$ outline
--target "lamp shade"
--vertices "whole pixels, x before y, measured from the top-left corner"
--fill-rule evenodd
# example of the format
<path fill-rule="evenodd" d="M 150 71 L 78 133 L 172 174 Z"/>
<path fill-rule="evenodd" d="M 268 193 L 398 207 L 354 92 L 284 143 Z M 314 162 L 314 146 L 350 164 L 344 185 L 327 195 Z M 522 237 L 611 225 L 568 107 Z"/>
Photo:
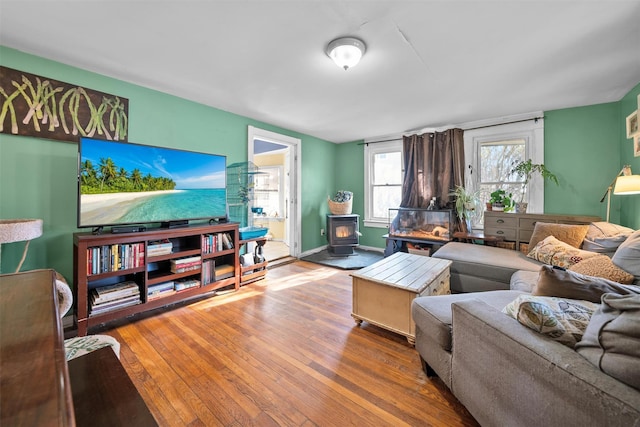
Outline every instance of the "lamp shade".
<path fill-rule="evenodd" d="M 326 48 L 326 54 L 341 68 L 346 70 L 358 64 L 366 49 L 364 42 L 356 38 L 349 37 L 345 37 L 331 41 Z"/>
<path fill-rule="evenodd" d="M 613 193 L 617 195 L 625 195 L 640 194 L 640 175 L 630 175 L 626 176 L 619 176 L 616 181 Z"/>
<path fill-rule="evenodd" d="M 28 241 L 41 236 L 43 231 L 43 220 L 39 219 L 13 219 L 9 220 L 0 220 L 0 243 L 9 243 L 23 241 Z"/>

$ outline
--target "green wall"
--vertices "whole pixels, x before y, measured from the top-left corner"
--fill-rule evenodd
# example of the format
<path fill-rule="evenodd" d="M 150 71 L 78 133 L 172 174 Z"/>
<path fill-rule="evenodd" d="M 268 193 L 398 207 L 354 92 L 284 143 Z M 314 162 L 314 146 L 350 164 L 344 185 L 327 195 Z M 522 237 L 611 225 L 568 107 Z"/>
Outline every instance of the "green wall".
<path fill-rule="evenodd" d="M 626 139 L 626 117 L 636 109 L 640 110 L 640 82 L 620 101 L 620 128 L 621 150 L 621 161 L 619 166 L 630 165 L 632 170 L 633 174 L 640 175 L 640 157 L 634 157 L 633 150 L 633 139 Z M 631 195 L 627 196 L 611 196 L 619 200 L 621 209 L 620 216 L 620 223 L 635 229 L 640 229 L 640 195 Z"/>
<path fill-rule="evenodd" d="M 597 215 L 606 219 L 606 198 L 604 203 L 599 203 L 606 190 L 608 185 L 620 169 L 620 151 L 619 102 L 545 112 L 545 165 L 558 176 L 560 186 L 545 181 L 545 213 Z M 615 223 L 619 222 L 619 203 L 612 195 L 610 221 Z"/>
<path fill-rule="evenodd" d="M 606 219 L 606 198 L 604 203 L 599 202 L 616 173 L 620 171 L 623 165 L 630 164 L 634 174 L 640 174 L 640 157 L 633 157 L 633 144 L 625 135 L 625 117 L 638 107 L 636 98 L 640 92 L 640 83 L 619 102 L 549 111 L 545 112 L 545 164 L 559 177 L 559 185 L 545 182 L 545 213 L 596 215 Z M 354 212 L 364 216 L 364 147 L 358 141 L 338 146 L 337 171 L 337 185 L 355 192 Z M 612 196 L 610 221 L 636 229 L 640 229 L 640 195 L 626 196 Z M 387 232 L 384 228 L 361 227 L 361 245 L 384 248 L 384 240 L 380 237 Z"/>
<path fill-rule="evenodd" d="M 301 139 L 302 197 L 302 232 L 301 253 L 326 245 L 325 237 L 320 235 L 320 229 L 325 227 L 325 216 L 328 211 L 326 199 L 340 189 L 354 191 L 353 213 L 364 215 L 364 147 L 359 141 L 343 144 L 335 144 L 176 97 L 0 46 L 0 65 L 128 98 L 130 103 L 129 140 L 133 142 L 222 154 L 227 155 L 229 163 L 247 160 L 247 126 L 251 125 Z M 625 136 L 625 117 L 637 107 L 637 97 L 640 92 L 640 83 L 618 102 L 545 112 L 545 163 L 559 177 L 560 185 L 545 184 L 545 212 L 553 213 L 606 215 L 606 204 L 598 202 L 621 165 L 630 164 L 635 174 L 640 173 L 640 157 L 633 157 L 633 143 Z M 45 234 L 32 242 L 23 270 L 38 268 L 55 268 L 71 281 L 72 273 L 72 233 L 76 231 L 76 144 L 41 139 L 0 134 L 0 219 L 23 218 L 43 218 Z M 612 196 L 611 221 L 634 228 L 640 228 L 640 196 Z M 14 271 L 22 253 L 23 242 L 2 245 L 0 272 Z M 384 248 L 384 229 L 361 226 L 361 245 Z"/>
<path fill-rule="evenodd" d="M 325 240 L 319 234 L 321 214 L 327 195 L 334 191 L 335 167 L 335 144 L 223 111 L 166 94 L 0 46 L 0 65 L 124 97 L 129 99 L 129 141 L 139 143 L 179 148 L 227 155 L 228 164 L 247 160 L 247 125 L 302 139 L 302 235 L 301 250 L 306 251 L 325 244 Z M 40 218 L 44 220 L 44 235 L 31 242 L 28 256 L 22 269 L 54 268 L 71 281 L 72 275 L 72 235 L 76 230 L 76 193 L 77 145 L 52 140 L 0 134 L 0 219 L 27 218 Z M 4 273 L 15 271 L 25 243 L 20 242 L 2 245 L 0 270 Z"/>

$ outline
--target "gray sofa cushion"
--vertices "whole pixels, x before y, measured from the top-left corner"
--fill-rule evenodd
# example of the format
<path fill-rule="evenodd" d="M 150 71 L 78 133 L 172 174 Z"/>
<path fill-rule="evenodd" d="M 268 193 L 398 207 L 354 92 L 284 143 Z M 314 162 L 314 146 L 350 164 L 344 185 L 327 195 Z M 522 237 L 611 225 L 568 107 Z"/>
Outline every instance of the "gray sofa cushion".
<path fill-rule="evenodd" d="M 449 242 L 433 254 L 434 258 L 447 259 L 453 261 L 450 268 L 452 275 L 451 288 L 453 292 L 460 292 L 479 291 L 493 289 L 503 283 L 503 289 L 508 289 L 512 274 L 519 270 L 538 271 L 543 264 L 529 258 L 518 251 L 495 247 L 457 242 Z M 458 283 L 454 282 L 454 277 L 460 277 L 462 281 L 469 279 L 471 281 L 476 280 L 479 284 L 474 288 L 471 283 Z M 487 287 L 491 284 L 492 288 Z"/>
<path fill-rule="evenodd" d="M 604 372 L 633 387 L 640 390 L 640 327 L 640 295 L 625 295 L 605 294 L 602 298 L 601 308 L 594 313 L 582 340 L 576 346 L 576 351 Z"/>
<path fill-rule="evenodd" d="M 619 267 L 635 276 L 634 284 L 640 284 L 640 262 L 637 261 L 640 259 L 640 230 L 637 230 L 626 239 L 618 248 L 612 258 L 613 263 Z"/>
<path fill-rule="evenodd" d="M 512 275 L 510 282 L 510 290 L 516 290 L 526 292 L 531 292 L 537 282 L 540 272 L 538 271 L 533 271 L 519 270 Z"/>
<path fill-rule="evenodd" d="M 451 305 L 457 302 L 471 300 L 479 300 L 499 310 L 503 308 L 524 292 L 506 290 L 463 294 L 417 297 L 412 304 L 412 315 L 417 329 L 421 329 L 425 333 L 435 340 L 442 349 L 450 351 L 452 342 L 451 335 L 452 313 Z"/>

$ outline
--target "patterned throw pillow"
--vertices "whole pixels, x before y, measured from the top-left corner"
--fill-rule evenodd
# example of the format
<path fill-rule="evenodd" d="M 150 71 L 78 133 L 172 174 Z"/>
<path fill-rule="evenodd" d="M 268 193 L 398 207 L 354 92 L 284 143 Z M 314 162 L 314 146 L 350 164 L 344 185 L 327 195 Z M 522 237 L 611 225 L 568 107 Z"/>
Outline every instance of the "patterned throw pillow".
<path fill-rule="evenodd" d="M 506 306 L 502 312 L 517 320 L 522 324 L 548 337 L 572 348 L 581 340 L 593 313 L 598 308 L 598 304 L 587 301 L 567 299 L 562 299 L 554 297 L 543 297 L 528 295 L 521 295 Z"/>
<path fill-rule="evenodd" d="M 527 256 L 543 263 L 560 267 L 567 268 L 579 262 L 592 257 L 600 255 L 593 252 L 581 250 L 574 247 L 557 239 L 553 236 L 549 236 L 534 246 Z"/>
<path fill-rule="evenodd" d="M 569 267 L 569 270 L 583 275 L 604 278 L 622 284 L 631 284 L 635 280 L 633 275 L 616 266 L 608 256 L 604 255 L 600 255 L 598 256 L 589 258 Z"/>

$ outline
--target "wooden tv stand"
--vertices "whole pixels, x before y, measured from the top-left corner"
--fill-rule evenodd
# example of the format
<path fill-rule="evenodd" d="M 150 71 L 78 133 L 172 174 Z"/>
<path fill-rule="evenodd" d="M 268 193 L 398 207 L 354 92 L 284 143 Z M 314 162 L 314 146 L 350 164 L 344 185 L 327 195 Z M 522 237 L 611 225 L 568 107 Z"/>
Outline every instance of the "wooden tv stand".
<path fill-rule="evenodd" d="M 138 313 L 161 307 L 229 287 L 238 289 L 240 284 L 239 245 L 238 223 L 226 223 L 213 225 L 195 225 L 176 229 L 163 228 L 151 229 L 139 232 L 110 234 L 74 233 L 74 318 L 79 336 L 85 336 L 89 328 Z M 115 284 L 126 281 L 134 281 L 139 287 L 141 300 L 138 304 L 114 309 L 96 314 L 91 313 L 91 290 L 97 287 Z M 194 279 L 201 282 L 198 286 L 183 290 L 154 299 L 148 298 L 148 287 L 181 279 Z M 189 257 L 200 257 L 203 265 L 188 271 L 173 273 L 171 269 L 171 260 Z M 171 252 L 158 255 L 148 255 L 150 243 L 167 240 L 172 244 Z M 209 268 L 226 266 L 225 274 L 211 283 L 206 283 L 204 271 L 205 262 Z M 233 247 L 228 249 L 221 247 L 211 247 L 205 241 L 216 241 L 222 234 L 226 233 Z M 94 260 L 98 251 L 102 266 L 107 265 L 107 272 L 102 268 L 96 274 Z M 131 251 L 136 254 L 141 254 L 137 262 L 131 262 Z M 125 256 L 129 259 L 126 263 L 122 260 Z M 116 260 L 110 262 L 108 256 Z"/>

